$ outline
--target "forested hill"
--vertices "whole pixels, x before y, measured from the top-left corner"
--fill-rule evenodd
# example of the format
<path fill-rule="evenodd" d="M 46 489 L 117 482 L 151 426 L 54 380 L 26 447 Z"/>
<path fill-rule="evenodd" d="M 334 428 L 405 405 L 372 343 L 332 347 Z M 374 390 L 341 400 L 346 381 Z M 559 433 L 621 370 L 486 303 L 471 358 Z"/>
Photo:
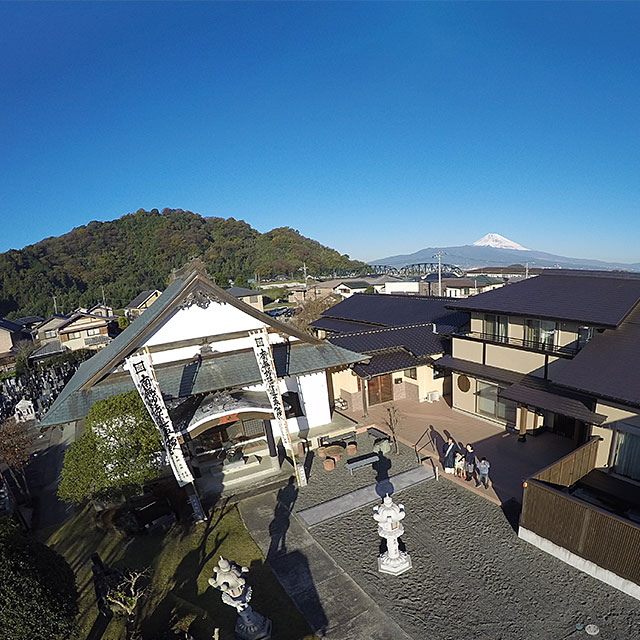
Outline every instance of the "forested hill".
<path fill-rule="evenodd" d="M 46 316 L 53 312 L 53 295 L 57 296 L 58 310 L 68 312 L 79 306 L 90 306 L 102 300 L 102 285 L 107 302 L 115 308 L 123 307 L 141 291 L 154 288 L 165 289 L 171 269 L 182 266 L 191 257 L 203 258 L 209 272 L 221 286 L 227 286 L 229 278 L 236 278 L 238 283 L 259 273 L 262 278 L 283 274 L 296 274 L 305 261 L 310 275 L 360 269 L 365 265 L 301 235 L 294 229 L 283 227 L 261 234 L 246 223 L 232 218 L 204 217 L 188 211 L 164 209 L 161 213 L 155 209 L 151 211 L 140 210 L 109 222 L 91 222 L 62 236 L 49 238 L 19 250 L 10 250 L 0 255 L 0 316 L 12 318 L 28 315 Z"/>

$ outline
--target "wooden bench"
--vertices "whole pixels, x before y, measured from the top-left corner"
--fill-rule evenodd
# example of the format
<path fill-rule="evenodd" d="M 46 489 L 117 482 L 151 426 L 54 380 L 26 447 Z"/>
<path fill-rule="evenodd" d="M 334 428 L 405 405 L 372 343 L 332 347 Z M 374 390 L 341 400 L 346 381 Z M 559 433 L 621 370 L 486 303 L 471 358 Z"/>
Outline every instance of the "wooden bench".
<path fill-rule="evenodd" d="M 350 472 L 353 476 L 353 470 L 361 467 L 373 465 L 374 463 L 378 462 L 380 458 L 377 454 L 373 453 L 359 456 L 352 458 L 346 461 L 345 466 Z"/>

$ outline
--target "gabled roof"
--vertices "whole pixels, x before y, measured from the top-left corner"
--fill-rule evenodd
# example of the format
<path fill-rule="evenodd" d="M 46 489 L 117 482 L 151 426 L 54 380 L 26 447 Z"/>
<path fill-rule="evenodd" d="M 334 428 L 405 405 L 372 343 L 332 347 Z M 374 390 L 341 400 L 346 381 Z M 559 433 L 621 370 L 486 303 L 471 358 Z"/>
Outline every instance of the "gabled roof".
<path fill-rule="evenodd" d="M 44 320 L 42 317 L 35 315 L 34 316 L 30 316 L 18 318 L 15 321 L 16 324 L 23 326 L 40 323 Z"/>
<path fill-rule="evenodd" d="M 481 311 L 559 320 L 582 322 L 593 326 L 612 327 L 618 326 L 640 300 L 640 274 L 565 270 L 543 270 L 540 275 L 462 300 L 450 303 L 450 309 L 469 311 Z"/>
<path fill-rule="evenodd" d="M 226 289 L 226 292 L 235 297 L 238 298 L 250 296 L 263 295 L 263 292 L 258 290 L 254 290 L 242 287 L 237 287 L 233 286 Z"/>
<path fill-rule="evenodd" d="M 365 289 L 369 286 L 369 283 L 363 280 L 355 280 L 353 281 L 341 281 L 335 288 L 342 285 L 351 289 L 358 289 L 360 288 Z"/>
<path fill-rule="evenodd" d="M 69 316 L 61 314 L 53 314 L 45 319 L 37 325 L 34 329 L 38 331 L 51 322 L 55 320 L 59 321 L 56 327 L 63 323 L 61 322 L 69 319 Z"/>
<path fill-rule="evenodd" d="M 137 295 L 125 308 L 130 309 L 134 309 L 139 308 L 139 306 L 145 302 L 154 294 L 160 290 L 154 289 L 152 290 L 146 290 Z"/>
<path fill-rule="evenodd" d="M 190 296 L 206 295 L 237 308 L 283 334 L 295 337 L 300 341 L 288 346 L 276 344 L 273 349 L 277 367 L 279 371 L 284 367 L 297 372 L 307 367 L 306 371 L 310 371 L 348 364 L 365 359 L 362 354 L 356 354 L 321 341 L 273 318 L 239 300 L 211 282 L 197 270 L 186 277 L 175 279 L 149 309 L 105 347 L 81 365 L 51 407 L 42 421 L 42 425 L 57 424 L 80 418 L 68 417 L 79 415 L 98 399 L 132 388 L 127 374 L 110 376 L 104 383 L 100 382 L 130 355 L 167 318 Z M 201 367 L 202 392 L 242 384 L 254 384 L 260 381 L 260 377 L 254 355 L 250 353 L 236 353 L 231 356 L 216 356 L 206 360 L 210 365 Z M 173 363 L 169 366 L 159 366 L 157 372 L 163 393 L 178 394 L 183 374 L 185 363 Z M 301 346 L 312 348 L 311 354 L 303 358 Z M 290 358 L 285 364 L 278 365 L 278 358 Z M 101 384 L 117 390 L 111 391 L 100 390 Z M 240 366 L 238 376 L 231 375 Z M 111 382 L 112 377 L 120 382 Z M 161 374 L 166 369 L 169 373 Z"/>
<path fill-rule="evenodd" d="M 322 313 L 320 318 L 329 318 L 389 326 L 403 326 L 424 323 L 435 323 L 438 333 L 447 333 L 456 331 L 469 321 L 469 317 L 466 312 L 449 310 L 448 306 L 451 302 L 451 298 L 414 295 L 386 294 L 375 294 L 359 293 L 345 299 Z"/>
<path fill-rule="evenodd" d="M 0 318 L 0 329 L 8 331 L 12 333 L 17 333 L 22 332 L 22 326 L 16 323 L 11 321 L 4 318 Z"/>
<path fill-rule="evenodd" d="M 86 317 L 99 320 L 105 321 L 105 323 L 112 322 L 116 320 L 116 316 L 104 316 L 91 313 L 87 311 L 88 312 L 75 312 L 66 320 L 57 326 L 58 330 L 62 330 L 72 324 L 78 319 Z"/>
<path fill-rule="evenodd" d="M 59 340 L 53 340 L 50 342 L 46 343 L 39 347 L 34 350 L 28 357 L 31 361 L 39 358 L 43 358 L 55 355 L 64 352 L 64 348 L 62 346 Z"/>
<path fill-rule="evenodd" d="M 418 357 L 444 353 L 443 337 L 433 331 L 433 324 L 426 323 L 401 327 L 387 327 L 352 333 L 335 335 L 328 338 L 332 344 L 354 351 L 362 353 L 372 353 L 395 348 L 403 348 L 412 355 Z"/>

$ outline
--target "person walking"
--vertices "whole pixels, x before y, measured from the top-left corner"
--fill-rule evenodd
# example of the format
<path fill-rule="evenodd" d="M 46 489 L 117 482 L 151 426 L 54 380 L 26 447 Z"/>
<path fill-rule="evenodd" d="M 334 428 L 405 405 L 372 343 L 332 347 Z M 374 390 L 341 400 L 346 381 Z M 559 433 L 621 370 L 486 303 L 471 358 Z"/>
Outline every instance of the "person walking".
<path fill-rule="evenodd" d="M 471 444 L 469 442 L 466 446 L 466 449 L 464 453 L 465 457 L 465 463 L 466 481 L 468 482 L 472 480 L 475 473 L 475 463 L 476 461 L 475 452 Z"/>
<path fill-rule="evenodd" d="M 446 443 L 443 446 L 443 452 L 444 456 L 443 463 L 445 473 L 454 474 L 455 470 L 454 468 L 455 462 L 455 455 L 458 450 L 457 446 L 455 442 L 451 436 L 449 436 Z"/>
<path fill-rule="evenodd" d="M 476 486 L 480 486 L 481 483 L 487 490 L 489 487 L 489 474 L 490 464 L 487 460 L 486 457 L 482 457 L 477 465 L 478 476 Z"/>

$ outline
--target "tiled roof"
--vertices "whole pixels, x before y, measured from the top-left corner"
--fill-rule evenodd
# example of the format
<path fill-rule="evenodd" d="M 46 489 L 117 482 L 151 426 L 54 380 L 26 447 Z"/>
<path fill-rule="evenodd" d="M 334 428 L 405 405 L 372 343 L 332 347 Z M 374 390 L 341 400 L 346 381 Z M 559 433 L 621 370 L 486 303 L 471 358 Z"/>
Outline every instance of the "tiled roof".
<path fill-rule="evenodd" d="M 167 400 L 224 389 L 240 387 L 260 383 L 261 377 L 253 351 L 204 358 L 200 364 L 195 360 L 189 363 L 173 363 L 156 367 L 156 373 L 163 395 Z M 130 374 L 122 372 L 114 374 L 84 392 L 80 390 L 80 381 L 86 379 L 91 361 L 94 357 L 80 365 L 79 369 L 50 408 L 40 425 L 49 426 L 86 418 L 90 406 L 99 400 L 134 389 Z M 367 357 L 327 343 L 311 344 L 296 342 L 290 345 L 278 344 L 273 346 L 273 354 L 278 376 L 298 375 L 351 364 L 362 360 Z"/>
<path fill-rule="evenodd" d="M 331 343 L 350 350 L 362 353 L 371 353 L 392 348 L 402 347 L 414 356 L 423 356 L 444 353 L 443 337 L 433 332 L 433 324 L 419 324 L 402 327 L 377 328 L 365 331 L 331 336 L 328 338 Z"/>
<path fill-rule="evenodd" d="M 52 356 L 63 352 L 64 350 L 59 340 L 54 340 L 44 344 L 36 349 L 29 355 L 29 359 L 35 359 Z"/>
<path fill-rule="evenodd" d="M 364 280 L 354 280 L 352 281 L 341 281 L 340 284 L 345 286 L 351 289 L 358 289 L 362 288 L 365 289 L 370 286 L 368 282 Z"/>
<path fill-rule="evenodd" d="M 551 374 L 553 382 L 561 386 L 588 392 L 600 397 L 640 407 L 640 369 L 638 365 L 640 361 L 640 307 L 635 309 L 617 329 L 596 333 L 593 337 L 578 353 L 573 359 L 557 363 Z"/>
<path fill-rule="evenodd" d="M 417 367 L 432 361 L 428 358 L 418 358 L 412 355 L 403 349 L 399 348 L 389 350 L 373 355 L 367 364 L 360 363 L 353 365 L 352 370 L 359 376 L 363 378 L 370 378 L 370 377 Z"/>
<path fill-rule="evenodd" d="M 447 306 L 451 303 L 451 298 L 412 295 L 376 294 L 361 293 L 353 295 L 321 313 L 321 317 L 376 324 L 387 326 L 403 326 L 422 323 L 435 323 L 438 333 L 447 333 L 456 331 L 469 321 L 469 317 L 466 312 L 449 310 Z"/>
<path fill-rule="evenodd" d="M 251 296 L 259 295 L 263 295 L 263 292 L 258 290 L 254 290 L 246 288 L 240 287 L 234 287 L 226 288 L 227 293 L 237 298 Z"/>
<path fill-rule="evenodd" d="M 310 326 L 330 332 L 341 333 L 351 333 L 359 331 L 365 331 L 382 327 L 382 325 L 378 325 L 366 323 L 361 323 L 345 320 L 322 317 L 310 323 Z"/>
<path fill-rule="evenodd" d="M 559 270 L 544 270 L 540 275 L 460 301 L 450 303 L 450 309 L 470 311 L 483 311 L 580 322 L 597 326 L 616 327 L 640 300 L 640 274 Z"/>
<path fill-rule="evenodd" d="M 22 326 L 4 318 L 0 318 L 0 328 L 13 333 L 22 331 Z"/>
<path fill-rule="evenodd" d="M 41 322 L 45 319 L 39 316 L 35 315 L 34 316 L 30 316 L 18 318 L 15 321 L 16 324 L 23 326 L 31 324 L 36 324 Z"/>
<path fill-rule="evenodd" d="M 155 289 L 151 290 L 146 290 L 142 292 L 131 301 L 125 308 L 131 309 L 135 309 L 139 307 L 139 305 L 146 301 L 149 297 L 158 290 Z"/>

